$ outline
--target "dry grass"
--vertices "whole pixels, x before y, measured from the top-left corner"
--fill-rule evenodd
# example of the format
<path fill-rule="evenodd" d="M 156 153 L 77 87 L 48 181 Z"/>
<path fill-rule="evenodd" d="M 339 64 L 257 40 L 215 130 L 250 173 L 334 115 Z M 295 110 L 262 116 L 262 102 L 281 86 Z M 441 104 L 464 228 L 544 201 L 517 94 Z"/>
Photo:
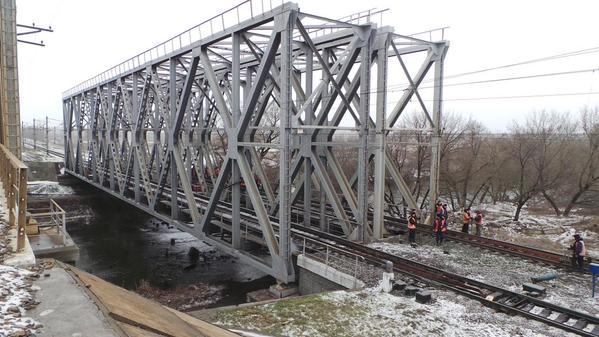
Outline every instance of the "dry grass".
<path fill-rule="evenodd" d="M 165 290 L 152 286 L 149 281 L 141 279 L 135 291 L 139 294 L 147 298 L 158 302 L 164 305 L 180 311 L 186 311 L 202 309 L 220 300 L 223 296 L 223 286 L 218 286 L 207 284 L 179 285 L 174 288 Z"/>

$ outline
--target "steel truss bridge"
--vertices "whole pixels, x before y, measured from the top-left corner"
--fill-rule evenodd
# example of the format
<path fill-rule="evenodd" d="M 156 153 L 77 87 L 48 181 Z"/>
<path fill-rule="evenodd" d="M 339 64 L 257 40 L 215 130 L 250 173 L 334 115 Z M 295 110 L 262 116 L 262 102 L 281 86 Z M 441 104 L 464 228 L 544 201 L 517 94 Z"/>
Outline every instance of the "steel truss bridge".
<path fill-rule="evenodd" d="M 425 117 L 430 161 L 429 201 L 438 199 L 438 186 L 443 63 L 449 44 L 395 34 L 392 28 L 371 23 L 371 12 L 361 13 L 349 20 L 334 20 L 301 12 L 295 3 L 285 3 L 275 8 L 265 8 L 263 3 L 252 0 L 243 3 L 63 93 L 65 137 L 65 164 L 69 173 L 255 266 L 285 283 L 294 281 L 292 227 L 296 224 L 313 227 L 361 242 L 379 238 L 384 234 L 385 192 L 392 188 L 398 191 L 407 207 L 420 209 L 387 144 L 391 132 L 403 132 L 394 126 L 411 101 Z M 395 102 L 388 102 L 388 78 L 393 68 L 391 64 L 395 66 L 394 75 L 403 77 L 408 83 Z M 424 99 L 418 88 L 425 79 L 434 83 L 431 99 Z M 349 157 L 353 167 L 342 167 Z"/>

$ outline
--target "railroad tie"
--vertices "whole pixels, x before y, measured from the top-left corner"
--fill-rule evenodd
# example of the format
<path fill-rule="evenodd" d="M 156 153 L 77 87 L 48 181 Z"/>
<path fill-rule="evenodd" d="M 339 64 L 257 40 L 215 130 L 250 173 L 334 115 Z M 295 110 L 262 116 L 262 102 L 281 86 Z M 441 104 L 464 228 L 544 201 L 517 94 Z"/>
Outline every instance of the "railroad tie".
<path fill-rule="evenodd" d="M 552 311 L 550 309 L 544 308 L 543 309 L 538 315 L 543 317 L 547 317 L 551 315 Z"/>
<path fill-rule="evenodd" d="M 569 320 L 569 315 L 564 313 L 560 313 L 556 319 L 554 320 L 559 323 L 563 323 Z"/>
<path fill-rule="evenodd" d="M 529 312 L 531 310 L 535 307 L 535 305 L 531 303 L 526 303 L 526 302 L 524 303 L 517 308 L 523 311 Z"/>
<path fill-rule="evenodd" d="M 576 329 L 583 330 L 588 324 L 588 322 L 583 319 L 580 319 L 572 326 Z"/>

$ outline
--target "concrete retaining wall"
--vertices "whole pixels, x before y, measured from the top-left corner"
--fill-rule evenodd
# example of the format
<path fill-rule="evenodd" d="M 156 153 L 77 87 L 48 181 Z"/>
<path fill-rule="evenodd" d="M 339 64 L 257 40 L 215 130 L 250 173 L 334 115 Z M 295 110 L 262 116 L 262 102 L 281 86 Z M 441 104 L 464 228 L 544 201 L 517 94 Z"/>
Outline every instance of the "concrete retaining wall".
<path fill-rule="evenodd" d="M 346 289 L 356 289 L 364 287 L 364 283 L 352 276 L 339 271 L 319 261 L 310 258 L 303 255 L 299 255 L 297 261 L 298 266 L 300 267 L 299 274 L 299 293 L 303 295 Z"/>

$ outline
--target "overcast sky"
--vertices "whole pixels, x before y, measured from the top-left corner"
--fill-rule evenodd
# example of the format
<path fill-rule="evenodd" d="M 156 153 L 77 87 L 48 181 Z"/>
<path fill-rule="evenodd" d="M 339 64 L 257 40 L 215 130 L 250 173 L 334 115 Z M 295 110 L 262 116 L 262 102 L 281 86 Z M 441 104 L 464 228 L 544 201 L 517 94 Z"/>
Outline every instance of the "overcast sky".
<path fill-rule="evenodd" d="M 37 40 L 44 39 L 46 48 L 19 44 L 20 91 L 22 120 L 30 123 L 34 117 L 41 119 L 47 115 L 52 118 L 62 120 L 61 92 L 159 43 L 240 2 L 236 0 L 205 1 L 195 0 L 103 0 L 99 1 L 77 0 L 17 0 L 18 23 L 51 26 L 56 32 L 22 37 Z M 390 8 L 384 17 L 384 24 L 394 26 L 396 33 L 405 35 L 439 27 L 450 26 L 445 38 L 451 42 L 444 71 L 447 76 L 580 50 L 599 47 L 597 19 L 599 1 L 505 0 L 501 1 L 393 0 L 352 1 L 348 0 L 304 0 L 298 2 L 301 11 L 334 18 L 371 8 Z M 599 106 L 599 94 L 526 98 L 479 99 L 483 98 L 575 93 L 599 92 L 599 71 L 502 82 L 451 86 L 451 84 L 510 77 L 594 69 L 599 67 L 599 48 L 595 52 L 544 62 L 535 63 L 446 80 L 444 111 L 458 113 L 478 119 L 493 130 L 500 131 L 533 110 L 549 110 L 577 112 L 582 106 Z M 404 79 L 390 75 L 389 85 L 403 83 Z"/>

